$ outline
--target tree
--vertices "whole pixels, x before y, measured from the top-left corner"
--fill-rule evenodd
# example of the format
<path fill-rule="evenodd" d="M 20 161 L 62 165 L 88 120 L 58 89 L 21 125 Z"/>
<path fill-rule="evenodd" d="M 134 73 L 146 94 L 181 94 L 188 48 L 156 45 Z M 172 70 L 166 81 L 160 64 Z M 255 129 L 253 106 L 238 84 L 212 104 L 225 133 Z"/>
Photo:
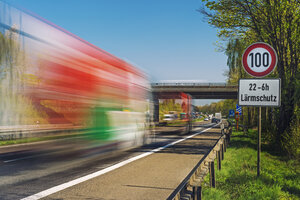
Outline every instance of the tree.
<path fill-rule="evenodd" d="M 283 146 L 287 136 L 294 125 L 298 131 L 299 121 L 299 111 L 300 102 L 299 98 L 300 58 L 300 0 L 220 0 L 216 1 L 204 0 L 206 6 L 199 10 L 206 18 L 209 24 L 220 29 L 218 36 L 222 39 L 229 40 L 227 51 L 229 60 L 229 77 L 233 77 L 232 73 L 236 70 L 234 62 L 239 60 L 235 57 L 242 51 L 236 47 L 240 47 L 237 42 L 240 41 L 244 44 L 248 45 L 254 42 L 265 42 L 270 44 L 274 48 L 278 55 L 278 62 L 276 70 L 274 74 L 268 76 L 278 77 L 281 79 L 282 93 L 281 108 L 274 110 L 277 128 L 275 137 L 277 142 Z M 241 78 L 241 73 L 237 77 Z"/>

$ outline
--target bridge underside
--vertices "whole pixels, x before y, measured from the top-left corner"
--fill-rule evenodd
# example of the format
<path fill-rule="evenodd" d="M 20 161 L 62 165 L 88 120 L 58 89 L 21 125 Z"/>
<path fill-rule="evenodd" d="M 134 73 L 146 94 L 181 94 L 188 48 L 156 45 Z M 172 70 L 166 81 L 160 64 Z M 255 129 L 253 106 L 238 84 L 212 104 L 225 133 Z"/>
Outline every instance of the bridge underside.
<path fill-rule="evenodd" d="M 238 95 L 237 92 L 183 92 L 190 95 L 191 95 L 193 99 L 237 99 Z M 166 99 L 174 97 L 174 95 L 173 97 L 174 92 L 153 92 L 153 96 L 158 96 L 160 100 L 161 99 Z"/>
<path fill-rule="evenodd" d="M 221 83 L 213 84 L 215 83 L 170 83 L 152 83 L 152 90 L 154 106 L 154 120 L 157 121 L 159 120 L 159 99 L 176 99 L 179 93 L 183 93 L 188 94 L 194 99 L 237 99 L 238 95 L 238 85 L 229 85 Z"/>
<path fill-rule="evenodd" d="M 238 86 L 234 85 L 218 84 L 219 85 L 207 84 L 203 84 L 199 85 L 195 84 L 177 84 L 173 85 L 167 84 L 169 85 L 163 84 L 152 84 L 152 91 L 155 97 L 156 96 L 162 96 L 168 94 L 176 93 L 181 92 L 191 95 L 194 99 L 237 99 L 238 95 Z"/>
<path fill-rule="evenodd" d="M 202 93 L 194 92 L 188 92 L 190 93 L 187 93 L 191 95 L 193 99 L 237 99 L 238 96 L 236 92 L 200 92 Z"/>

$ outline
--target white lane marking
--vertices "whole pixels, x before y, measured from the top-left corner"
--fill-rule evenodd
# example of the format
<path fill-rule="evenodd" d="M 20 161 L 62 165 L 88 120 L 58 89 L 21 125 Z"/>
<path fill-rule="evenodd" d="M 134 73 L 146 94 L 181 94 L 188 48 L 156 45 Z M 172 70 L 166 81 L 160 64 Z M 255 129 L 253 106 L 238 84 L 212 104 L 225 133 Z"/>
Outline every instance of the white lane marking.
<path fill-rule="evenodd" d="M 157 148 L 150 151 L 134 157 L 130 158 L 129 159 L 116 164 L 104 169 L 98 171 L 93 173 L 74 180 L 70 181 L 40 192 L 22 199 L 20 200 L 37 200 L 70 187 L 88 180 L 99 176 L 114 170 L 132 162 L 160 151 L 171 146 L 200 134 L 209 130 L 219 124 L 217 124 L 213 126 L 202 131 L 186 137 L 168 144 L 162 147 Z"/>

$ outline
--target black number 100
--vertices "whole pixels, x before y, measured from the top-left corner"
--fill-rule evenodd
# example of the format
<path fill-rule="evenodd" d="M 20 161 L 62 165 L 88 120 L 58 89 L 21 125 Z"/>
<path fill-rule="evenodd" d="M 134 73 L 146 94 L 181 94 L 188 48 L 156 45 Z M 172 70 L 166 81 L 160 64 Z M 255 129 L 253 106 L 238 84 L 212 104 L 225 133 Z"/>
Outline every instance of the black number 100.
<path fill-rule="evenodd" d="M 249 54 L 249 55 L 251 58 L 251 65 L 249 66 L 254 67 L 254 64 L 256 67 L 260 67 L 261 65 L 261 63 L 264 67 L 268 67 L 269 65 L 269 54 L 266 52 L 261 55 L 261 54 L 262 53 L 258 52 L 254 54 L 252 53 Z"/>

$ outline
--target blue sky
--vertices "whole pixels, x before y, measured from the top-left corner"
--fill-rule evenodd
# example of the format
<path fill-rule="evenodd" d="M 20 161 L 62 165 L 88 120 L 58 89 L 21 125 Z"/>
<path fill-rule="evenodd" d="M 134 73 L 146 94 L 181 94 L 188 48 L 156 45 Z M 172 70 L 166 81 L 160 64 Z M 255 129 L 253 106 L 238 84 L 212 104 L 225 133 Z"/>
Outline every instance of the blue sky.
<path fill-rule="evenodd" d="M 148 73 L 153 81 L 166 80 L 199 80 L 207 82 L 225 82 L 226 78 L 223 74 L 227 69 L 226 62 L 226 56 L 222 53 L 216 51 L 217 47 L 213 44 L 218 40 L 217 35 L 217 29 L 211 27 L 203 20 L 203 16 L 195 10 L 202 6 L 202 0 L 5 0 L 8 2 L 31 11 L 73 33 L 85 40 L 113 54 L 118 57 L 134 64 Z"/>

